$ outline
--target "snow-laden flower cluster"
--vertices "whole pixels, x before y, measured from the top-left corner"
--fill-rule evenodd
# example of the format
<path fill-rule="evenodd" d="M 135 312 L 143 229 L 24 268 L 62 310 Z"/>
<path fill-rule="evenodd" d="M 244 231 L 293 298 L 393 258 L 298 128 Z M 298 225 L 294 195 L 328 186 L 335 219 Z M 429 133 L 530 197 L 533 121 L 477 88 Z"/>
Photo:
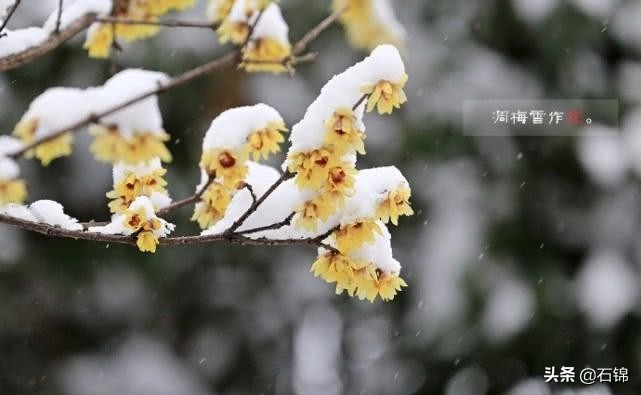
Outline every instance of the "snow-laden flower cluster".
<path fill-rule="evenodd" d="M 183 10 L 193 6 L 195 2 L 194 0 L 114 0 L 115 17 L 120 19 L 133 21 L 148 22 L 139 24 L 123 23 L 95 23 L 90 26 L 84 46 L 88 51 L 91 58 L 104 58 L 108 57 L 114 42 L 119 39 L 130 42 L 151 37 L 157 34 L 160 26 L 152 24 L 161 16 L 171 11 L 178 10 Z"/>
<path fill-rule="evenodd" d="M 164 143 L 170 138 L 162 126 L 162 120 L 156 95 L 151 96 L 103 117 L 88 128 L 95 138 L 90 148 L 97 160 L 113 164 L 113 188 L 107 195 L 111 212 L 115 214 L 124 214 L 138 197 L 147 197 L 155 212 L 171 204 L 163 177 L 166 171 L 160 163 L 171 161 L 171 155 Z M 51 88 L 35 99 L 14 129 L 14 134 L 22 139 L 22 143 L 28 144 L 64 131 L 66 127 L 90 118 L 94 115 L 109 111 L 138 96 L 155 90 L 170 79 L 165 74 L 137 69 L 127 69 L 113 76 L 102 86 L 84 89 L 64 88 Z M 71 130 L 66 132 L 26 152 L 27 157 L 36 156 L 45 166 L 56 158 L 71 154 L 73 137 Z M 15 187 L 11 194 L 7 193 L 7 201 L 24 201 L 24 193 Z M 15 148 L 10 152 L 18 152 Z M 145 247 L 147 252 L 152 249 Z"/>
<path fill-rule="evenodd" d="M 22 143 L 17 139 L 7 136 L 0 136 L 0 209 L 11 203 L 18 204 L 23 203 L 27 196 L 27 192 L 25 184 L 23 180 L 19 178 L 20 174 L 20 169 L 16 161 L 6 155 L 22 148 Z"/>
<path fill-rule="evenodd" d="M 272 154 L 280 151 L 280 145 L 284 140 L 282 133 L 287 130 L 284 120 L 276 110 L 264 104 L 258 104 L 253 106 L 234 108 L 224 112 L 214 119 L 203 140 L 203 151 L 200 163 L 202 177 L 202 181 L 197 190 L 205 187 L 209 180 L 214 179 L 205 191 L 200 202 L 196 204 L 192 220 L 197 221 L 203 229 L 209 228 L 223 217 L 231 199 L 236 193 L 238 189 L 242 189 L 248 172 L 248 159 L 250 155 L 256 160 L 266 159 Z"/>
<path fill-rule="evenodd" d="M 366 59 L 331 79 L 308 109 L 303 119 L 292 128 L 290 139 L 292 143 L 284 166 L 295 176 L 280 185 L 237 230 L 248 237 L 281 240 L 312 238 L 327 234 L 324 247 L 319 250 L 319 257 L 312 267 L 313 273 L 336 286 L 336 291 L 372 301 L 379 296 L 384 300 L 390 300 L 406 283 L 399 277 L 400 265 L 392 256 L 390 236 L 385 224 L 390 222 L 397 226 L 399 217 L 413 214 L 409 201 L 411 194 L 409 183 L 395 167 L 384 167 L 357 171 L 356 160 L 358 154 L 365 154 L 363 113 L 378 108 L 380 114 L 391 112 L 406 100 L 402 90 L 407 78 L 404 65 L 397 50 L 392 46 L 380 46 Z M 203 235 L 214 235 L 225 231 L 251 207 L 253 199 L 249 191 L 240 191 L 233 196 L 218 197 L 219 202 L 224 202 L 225 210 L 217 212 L 216 220 L 209 223 Z M 279 177 L 279 173 L 272 168 L 248 161 L 242 171 L 232 173 L 252 186 L 256 196 L 261 196 Z"/>
<path fill-rule="evenodd" d="M 263 0 L 210 0 L 207 12 L 209 18 L 216 23 L 221 23 L 217 31 L 221 43 L 231 42 L 236 45 L 243 45 L 242 52 L 242 62 L 240 66 L 249 72 L 272 72 L 276 74 L 287 71 L 287 62 L 291 55 L 291 45 L 288 37 L 289 27 L 284 19 L 279 6 L 274 2 Z"/>
<path fill-rule="evenodd" d="M 64 29 L 77 20 L 88 14 L 104 15 L 110 12 L 112 5 L 112 0 L 76 0 L 63 2 L 63 9 L 60 15 L 60 19 L 58 24 L 58 19 L 59 13 L 57 9 L 52 12 L 42 27 L 31 27 L 15 30 L 4 29 L 2 33 L 7 35 L 2 38 L 2 45 L 0 45 L 0 57 L 4 57 L 24 51 L 32 47 L 38 46 L 48 39 L 52 34 L 56 34 L 56 29 Z M 4 16 L 5 10 L 15 1 L 0 0 L 0 18 Z"/>
<path fill-rule="evenodd" d="M 397 19 L 393 8 L 391 0 L 333 0 L 332 5 L 333 12 L 344 11 L 338 19 L 344 26 L 348 40 L 352 46 L 359 49 L 370 50 L 381 44 L 390 44 L 400 47 L 402 46 L 406 35 L 404 28 Z"/>
<path fill-rule="evenodd" d="M 176 226 L 156 216 L 156 208 L 152 200 L 145 196 L 139 196 L 132 202 L 126 210 L 113 216 L 112 220 L 109 224 L 104 226 L 90 227 L 88 231 L 98 233 L 111 234 L 136 235 L 138 249 L 143 252 L 155 252 L 160 238 L 168 236 Z"/>

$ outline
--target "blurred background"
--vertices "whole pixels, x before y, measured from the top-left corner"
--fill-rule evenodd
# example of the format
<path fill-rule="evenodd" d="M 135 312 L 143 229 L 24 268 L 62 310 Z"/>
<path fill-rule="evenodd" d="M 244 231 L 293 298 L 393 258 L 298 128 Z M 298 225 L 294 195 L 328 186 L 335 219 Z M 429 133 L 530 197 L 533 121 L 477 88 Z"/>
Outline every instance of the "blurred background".
<path fill-rule="evenodd" d="M 160 249 L 156 254 L 143 254 L 131 247 L 51 239 L 0 225 L 0 394 L 131 395 L 228 394 L 383 395 L 435 394 L 462 395 L 641 394 L 641 2 L 637 0 L 395 0 L 396 13 L 407 30 L 408 104 L 391 116 L 367 115 L 367 155 L 358 162 L 361 168 L 396 164 L 412 183 L 415 215 L 392 229 L 393 245 L 409 287 L 390 303 L 370 303 L 334 294 L 333 287 L 308 273 L 316 254 L 312 248 L 254 248 L 215 244 Z M 310 46 L 321 53 L 316 62 L 299 66 L 295 76 L 249 75 L 226 68 L 160 97 L 174 161 L 168 168 L 169 189 L 175 199 L 190 195 L 199 178 L 197 166 L 203 134 L 216 114 L 233 106 L 266 102 L 279 110 L 290 126 L 297 122 L 327 80 L 366 55 L 348 47 L 341 26 L 332 27 Z M 22 68 L 0 75 L 0 129 L 8 134 L 34 97 L 50 86 L 98 86 L 120 67 L 143 67 L 175 75 L 229 50 L 218 45 L 214 32 L 204 29 L 166 29 L 157 37 L 128 46 L 111 61 L 92 61 L 81 48 L 83 36 Z M 620 100 L 620 125 L 598 125 L 610 135 L 562 137 L 464 136 L 462 129 L 462 100 L 481 98 L 611 98 Z M 34 161 L 21 161 L 32 200 L 51 198 L 62 202 L 70 214 L 83 220 L 108 218 L 106 194 L 111 185 L 111 168 L 90 158 L 88 134 L 79 132 L 74 155 L 42 168 Z M 577 383 L 544 384 L 545 367 L 628 368 L 629 382 L 587 386 Z M 282 0 L 293 41 L 328 14 L 329 1 Z M 57 0 L 25 0 L 9 27 L 38 26 L 55 7 Z M 180 234 L 196 234 L 189 207 L 172 214 Z M 204 21 L 204 0 L 179 18 Z"/>

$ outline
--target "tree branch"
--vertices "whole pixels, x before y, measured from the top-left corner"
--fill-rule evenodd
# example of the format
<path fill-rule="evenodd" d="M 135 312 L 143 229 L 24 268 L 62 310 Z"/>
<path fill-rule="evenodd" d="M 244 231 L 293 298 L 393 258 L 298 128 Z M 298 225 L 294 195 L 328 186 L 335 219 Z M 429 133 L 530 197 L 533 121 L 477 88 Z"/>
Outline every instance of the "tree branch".
<path fill-rule="evenodd" d="M 206 183 L 193 195 L 189 197 L 175 202 L 164 208 L 159 210 L 157 213 L 158 216 L 163 216 L 176 209 L 190 204 L 199 202 L 203 195 L 215 180 L 214 176 L 210 175 Z"/>
<path fill-rule="evenodd" d="M 167 27 L 179 27 L 202 28 L 206 28 L 215 30 L 218 26 L 217 24 L 209 22 L 187 21 L 174 19 L 158 20 L 155 21 L 151 20 L 139 20 L 115 17 L 113 16 L 104 16 L 96 19 L 97 22 L 115 24 L 138 25 L 147 25 Z"/>
<path fill-rule="evenodd" d="M 5 18 L 0 26 L 0 39 L 3 35 L 2 32 L 5 28 L 19 6 L 21 2 L 21 0 L 16 0 L 14 4 L 8 12 L 6 18 Z"/>
<path fill-rule="evenodd" d="M 0 58 L 0 71 L 7 71 L 21 66 L 51 51 L 87 28 L 96 20 L 96 14 L 88 14 L 70 24 L 64 29 L 59 31 L 57 34 L 53 34 L 46 40 L 38 46 L 32 47 L 20 52 Z"/>

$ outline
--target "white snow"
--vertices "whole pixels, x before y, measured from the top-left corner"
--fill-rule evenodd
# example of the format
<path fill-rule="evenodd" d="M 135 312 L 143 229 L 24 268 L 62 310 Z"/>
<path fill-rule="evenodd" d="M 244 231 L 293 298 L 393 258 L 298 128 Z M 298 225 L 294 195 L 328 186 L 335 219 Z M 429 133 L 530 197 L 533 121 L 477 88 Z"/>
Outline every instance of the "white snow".
<path fill-rule="evenodd" d="M 22 205 L 13 203 L 9 203 L 9 204 L 0 208 L 0 213 L 6 215 L 32 222 L 40 222 L 35 216 L 29 209 L 27 206 Z"/>
<path fill-rule="evenodd" d="M 113 180 L 114 184 L 118 183 L 130 174 L 134 174 L 137 177 L 141 177 L 146 176 L 151 174 L 155 171 L 162 169 L 162 165 L 159 158 L 154 158 L 146 162 L 142 162 L 132 165 L 128 164 L 124 162 L 118 162 L 114 165 L 113 170 Z"/>
<path fill-rule="evenodd" d="M 586 261 L 577 277 L 577 291 L 576 298 L 580 307 L 587 315 L 594 326 L 601 329 L 608 329 L 615 325 L 627 313 L 636 307 L 639 295 L 639 276 L 632 266 L 617 250 L 596 250 Z"/>
<path fill-rule="evenodd" d="M 126 69 L 112 76 L 102 87 L 98 88 L 96 97 L 97 101 L 97 111 L 104 110 L 118 105 L 145 93 L 154 91 L 169 81 L 170 77 L 164 73 L 139 69 Z M 130 136 L 136 131 L 142 131 L 154 134 L 160 134 L 164 132 L 162 128 L 162 117 L 158 105 L 157 95 L 152 96 L 127 107 L 103 118 L 101 123 L 117 125 L 119 132 L 125 136 Z"/>
<path fill-rule="evenodd" d="M 308 108 L 302 120 L 293 126 L 290 137 L 292 145 L 289 152 L 289 157 L 300 152 L 306 152 L 322 147 L 324 140 L 324 124 L 338 108 L 351 108 L 362 96 L 361 87 L 365 85 L 373 85 L 382 80 L 395 82 L 401 80 L 405 73 L 405 66 L 398 50 L 393 45 L 382 45 L 375 48 L 368 57 L 339 74 L 334 76 L 321 90 L 320 94 Z M 356 110 L 355 114 L 361 130 L 366 130 L 361 120 L 366 103 L 362 103 Z"/>
<path fill-rule="evenodd" d="M 92 13 L 99 14 L 97 15 L 109 14 L 112 8 L 112 0 L 76 0 L 72 2 L 67 0 L 63 4 L 63 8 L 60 17 L 60 29 L 64 29 L 77 20 L 86 15 Z M 58 17 L 58 6 L 56 8 L 45 22 L 43 29 L 49 34 L 54 33 L 57 25 Z"/>
<path fill-rule="evenodd" d="M 2 181 L 11 180 L 16 178 L 20 175 L 20 170 L 18 164 L 12 159 L 6 157 L 0 156 L 0 182 Z"/>
<path fill-rule="evenodd" d="M 579 135 L 578 146 L 578 156 L 580 161 L 588 173 L 596 183 L 607 188 L 620 186 L 625 179 L 630 163 L 625 146 L 617 130 L 606 126 L 598 125 L 592 125 L 590 130 L 598 134 L 604 133 L 601 135 L 589 135 L 582 133 Z"/>
<path fill-rule="evenodd" d="M 280 8 L 276 3 L 272 2 L 265 8 L 261 17 L 254 29 L 252 36 L 253 39 L 265 39 L 269 38 L 274 39 L 280 42 L 289 43 L 288 32 L 289 34 L 289 28 L 283 16 Z"/>
<path fill-rule="evenodd" d="M 278 122 L 283 122 L 281 115 L 273 108 L 265 104 L 260 103 L 252 106 L 246 106 L 233 108 L 225 111 L 218 115 L 212 122 L 203 140 L 203 151 L 214 149 L 227 149 L 236 151 L 242 149 L 246 142 L 249 135 L 256 131 L 266 128 L 269 123 Z"/>
<path fill-rule="evenodd" d="M 6 16 L 7 12 L 7 11 L 15 2 L 15 0 L 0 0 L 0 18 L 4 18 Z"/>
<path fill-rule="evenodd" d="M 136 211 L 142 209 L 144 213 L 147 221 L 156 218 L 160 221 L 162 226 L 157 230 L 153 231 L 154 235 L 159 238 L 168 236 L 175 228 L 175 225 L 168 222 L 163 219 L 156 216 L 152 199 L 145 196 L 139 196 L 133 201 L 129 207 L 128 211 Z M 135 232 L 130 229 L 126 228 L 123 223 L 126 217 L 126 214 L 114 214 L 110 223 L 104 226 L 90 227 L 87 231 L 92 232 L 106 234 L 117 234 L 130 235 Z"/>
<path fill-rule="evenodd" d="M 386 226 L 381 221 L 375 221 L 382 231 L 381 234 L 376 234 L 375 241 L 374 243 L 367 243 L 359 250 L 350 254 L 353 258 L 371 263 L 383 272 L 390 273 L 399 274 L 401 269 L 401 265 L 393 256 L 391 244 L 391 236 Z"/>
<path fill-rule="evenodd" d="M 64 207 L 58 202 L 51 200 L 40 200 L 30 204 L 29 209 L 38 221 L 36 222 L 44 223 L 53 226 L 57 226 L 67 230 L 77 231 L 82 230 L 82 225 L 78 223 L 77 219 L 71 217 L 64 213 Z"/>
<path fill-rule="evenodd" d="M 10 30 L 5 28 L 2 32 L 5 36 L 0 39 L 0 58 L 15 54 L 39 45 L 45 41 L 48 37 L 47 32 L 38 27 L 29 27 L 24 29 Z"/>

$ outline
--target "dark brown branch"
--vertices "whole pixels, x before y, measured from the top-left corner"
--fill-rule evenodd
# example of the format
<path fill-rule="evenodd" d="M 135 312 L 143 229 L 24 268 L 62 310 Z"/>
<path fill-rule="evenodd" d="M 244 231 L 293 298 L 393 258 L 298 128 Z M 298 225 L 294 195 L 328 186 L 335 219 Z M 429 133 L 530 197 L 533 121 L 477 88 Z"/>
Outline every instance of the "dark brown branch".
<path fill-rule="evenodd" d="M 158 20 L 139 20 L 115 17 L 113 16 L 104 16 L 96 19 L 97 22 L 115 24 L 138 25 L 147 25 L 167 27 L 182 27 L 217 29 L 217 24 L 209 22 L 187 21 L 174 19 Z"/>
<path fill-rule="evenodd" d="M 236 59 L 236 53 L 233 52 L 204 64 L 188 71 L 170 80 L 168 83 L 160 85 L 155 89 L 138 95 L 126 101 L 101 112 L 96 114 L 92 114 L 62 129 L 56 131 L 43 138 L 39 139 L 8 156 L 16 159 L 29 150 L 34 148 L 39 145 L 52 140 L 66 133 L 77 129 L 92 123 L 97 123 L 100 119 L 141 101 L 147 98 L 164 92 L 177 86 L 187 83 L 222 66 L 230 64 Z"/>
<path fill-rule="evenodd" d="M 268 189 L 265 193 L 246 210 L 229 228 L 225 233 L 229 235 L 234 233 L 244 222 L 248 217 L 252 215 L 265 200 L 280 186 L 283 182 L 292 177 L 291 173 L 284 172 Z"/>
<path fill-rule="evenodd" d="M 357 108 L 367 99 L 369 95 L 367 94 L 363 94 L 359 100 L 352 106 L 352 111 L 356 111 Z"/>
<path fill-rule="evenodd" d="M 157 216 L 163 216 L 176 209 L 190 204 L 199 202 L 203 195 L 215 180 L 215 176 L 210 175 L 206 183 L 193 195 L 187 198 L 177 201 L 162 209 L 157 212 Z"/>
<path fill-rule="evenodd" d="M 251 184 L 244 182 L 243 187 L 241 188 L 247 189 L 249 192 L 251 196 L 252 200 L 252 204 L 256 204 L 257 200 L 257 197 Z"/>
<path fill-rule="evenodd" d="M 159 238 L 159 244 L 169 246 L 182 245 L 201 244 L 217 242 L 229 242 L 242 245 L 273 246 L 298 245 L 314 245 L 320 247 L 332 249 L 334 247 L 323 245 L 322 241 L 327 237 L 324 235 L 312 238 L 299 238 L 273 240 L 262 238 L 254 239 L 238 234 L 227 235 L 223 234 L 216 234 L 214 235 L 184 236 L 163 238 Z M 136 240 L 134 236 L 112 235 L 93 232 L 68 230 L 58 227 L 40 223 L 33 222 L 10 216 L 0 214 L 0 222 L 37 233 L 50 237 L 67 238 L 77 240 L 82 240 L 130 245 L 136 245 Z"/>
<path fill-rule="evenodd" d="M 55 34 L 58 34 L 60 30 L 61 19 L 62 15 L 63 7 L 64 0 L 59 0 L 59 3 L 58 8 L 56 21 Z"/>
<path fill-rule="evenodd" d="M 21 2 L 21 0 L 16 0 L 14 4 L 8 12 L 6 18 L 5 18 L 0 26 L 0 38 L 3 36 L 2 31 L 4 30 L 8 23 L 15 13 Z"/>
<path fill-rule="evenodd" d="M 5 57 L 0 58 L 0 71 L 5 71 L 22 66 L 56 48 L 88 27 L 96 20 L 96 14 L 87 14 L 56 34 L 52 34 L 49 38 L 39 45 Z"/>
<path fill-rule="evenodd" d="M 236 234 L 241 234 L 243 235 L 256 233 L 264 231 L 272 230 L 276 230 L 286 226 L 290 225 L 292 220 L 296 213 L 292 212 L 291 214 L 282 221 L 269 225 L 254 228 L 245 230 L 237 231 Z"/>

